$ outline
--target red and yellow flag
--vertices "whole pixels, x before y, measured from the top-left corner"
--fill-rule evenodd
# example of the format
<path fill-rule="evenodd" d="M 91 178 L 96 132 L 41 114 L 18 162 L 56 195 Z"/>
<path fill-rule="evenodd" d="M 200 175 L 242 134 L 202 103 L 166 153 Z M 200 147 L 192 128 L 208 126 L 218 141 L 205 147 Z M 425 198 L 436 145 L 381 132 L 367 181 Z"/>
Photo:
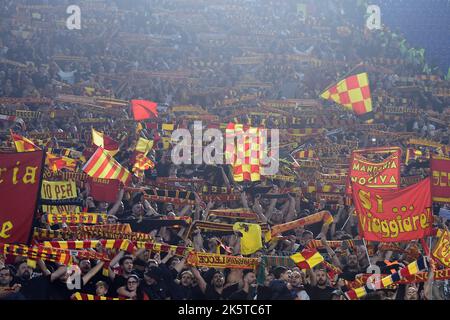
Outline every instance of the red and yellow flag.
<path fill-rule="evenodd" d="M 113 156 L 118 153 L 119 149 L 119 143 L 112 139 L 112 138 L 101 132 L 99 132 L 92 128 L 92 143 L 98 147 L 100 147 L 107 151 L 112 156 Z"/>
<path fill-rule="evenodd" d="M 155 166 L 154 162 L 150 159 L 145 156 L 141 153 L 140 153 L 136 155 L 136 156 L 134 165 L 132 169 L 132 173 L 133 171 L 137 176 L 141 176 L 143 171 L 150 169 L 153 169 Z"/>
<path fill-rule="evenodd" d="M 373 121 L 371 93 L 367 73 L 362 73 L 350 76 L 338 82 L 323 92 L 320 96 L 327 100 L 333 101 L 356 113 L 358 116 L 362 116 L 365 120 L 369 122 Z"/>
<path fill-rule="evenodd" d="M 305 249 L 302 251 L 290 256 L 291 259 L 296 263 L 299 268 L 304 269 L 310 269 L 324 261 L 324 259 L 322 255 L 315 249 Z"/>
<path fill-rule="evenodd" d="M 226 150 L 226 158 L 228 163 L 231 163 L 233 170 L 233 174 L 234 180 L 239 182 L 244 181 L 259 181 L 261 176 L 260 151 L 261 137 L 259 132 L 259 128 L 251 127 L 244 128 L 244 124 L 229 123 L 226 128 L 227 141 Z M 232 141 L 232 143 L 228 143 L 228 141 Z"/>
<path fill-rule="evenodd" d="M 55 172 L 64 168 L 69 170 L 70 171 L 75 171 L 77 163 L 77 161 L 73 159 L 64 156 L 60 156 L 54 155 L 48 152 L 47 151 L 45 163 L 50 169 Z"/>
<path fill-rule="evenodd" d="M 42 150 L 37 146 L 30 140 L 20 135 L 16 134 L 14 134 L 11 130 L 11 136 L 16 148 L 17 152 L 26 152 Z"/>
<path fill-rule="evenodd" d="M 96 178 L 113 179 L 117 179 L 121 181 L 126 185 L 128 180 L 130 176 L 130 172 L 124 168 L 106 151 L 103 148 L 99 147 L 87 162 L 83 168 L 83 171 L 92 177 Z"/>

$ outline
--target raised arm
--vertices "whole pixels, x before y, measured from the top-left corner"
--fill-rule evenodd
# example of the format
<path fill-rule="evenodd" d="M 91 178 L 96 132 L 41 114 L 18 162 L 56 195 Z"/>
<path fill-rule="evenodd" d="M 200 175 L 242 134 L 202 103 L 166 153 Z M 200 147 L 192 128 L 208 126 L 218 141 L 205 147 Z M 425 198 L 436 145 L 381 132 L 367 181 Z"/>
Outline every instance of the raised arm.
<path fill-rule="evenodd" d="M 125 253 L 125 251 L 121 250 L 110 262 L 110 263 L 108 266 L 108 275 L 112 282 L 113 279 L 114 281 L 115 275 L 115 274 L 112 268 L 112 266 L 116 265 L 124 255 Z"/>
<path fill-rule="evenodd" d="M 104 264 L 104 262 L 102 261 L 98 261 L 95 267 L 90 270 L 87 274 L 83 276 L 83 284 L 85 284 L 89 282 L 102 268 Z"/>
<path fill-rule="evenodd" d="M 332 261 L 333 265 L 341 269 L 342 269 L 342 266 L 336 254 L 333 249 L 329 246 L 327 241 L 325 235 L 322 235 L 321 240 L 322 244 L 325 248 L 328 254 L 332 259 Z"/>
<path fill-rule="evenodd" d="M 197 281 L 199 287 L 203 294 L 204 293 L 206 292 L 206 288 L 207 286 L 206 281 L 205 281 L 196 267 L 191 267 L 191 272 L 192 272 L 194 276 Z"/>
<path fill-rule="evenodd" d="M 285 222 L 289 222 L 293 220 L 294 220 L 295 214 L 296 214 L 295 205 L 296 203 L 295 198 L 290 195 L 289 196 L 289 203 L 288 212 L 286 216 Z"/>
<path fill-rule="evenodd" d="M 113 206 L 108 212 L 109 215 L 115 215 L 118 211 L 121 205 L 121 202 L 123 198 L 124 193 L 124 189 L 121 189 L 118 194 L 116 201 Z"/>

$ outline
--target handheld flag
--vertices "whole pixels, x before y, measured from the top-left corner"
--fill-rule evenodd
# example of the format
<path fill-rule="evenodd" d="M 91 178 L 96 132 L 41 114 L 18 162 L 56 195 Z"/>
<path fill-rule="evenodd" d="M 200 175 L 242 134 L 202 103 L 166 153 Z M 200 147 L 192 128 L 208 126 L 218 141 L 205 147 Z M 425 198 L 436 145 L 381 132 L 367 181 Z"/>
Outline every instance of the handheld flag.
<path fill-rule="evenodd" d="M 76 160 L 63 156 L 59 156 L 51 154 L 52 153 L 47 152 L 45 163 L 45 164 L 55 172 L 64 168 L 69 170 L 71 171 L 75 171 L 76 167 Z"/>
<path fill-rule="evenodd" d="M 158 116 L 157 109 L 157 103 L 151 101 L 143 100 L 131 100 L 131 108 L 133 115 L 134 119 L 137 121 L 148 119 L 156 118 Z"/>
<path fill-rule="evenodd" d="M 290 256 L 291 259 L 296 263 L 299 268 L 304 269 L 310 269 L 324 261 L 324 259 L 322 255 L 315 249 L 304 249 L 303 251 Z"/>
<path fill-rule="evenodd" d="M 361 73 L 359 74 L 350 76 L 338 82 L 323 92 L 320 96 L 327 100 L 333 101 L 352 111 L 370 123 L 373 119 L 371 93 L 367 73 Z"/>
<path fill-rule="evenodd" d="M 82 170 L 90 176 L 95 178 L 112 179 L 117 179 L 121 181 L 126 185 L 130 175 L 129 171 L 124 168 L 107 152 L 103 148 L 99 147 L 87 162 Z"/>
<path fill-rule="evenodd" d="M 96 131 L 93 127 L 92 129 L 92 143 L 98 147 L 100 147 L 104 149 L 113 156 L 118 153 L 119 149 L 119 143 L 112 139 L 112 138 L 101 132 Z"/>
<path fill-rule="evenodd" d="M 20 135 L 16 134 L 15 134 L 11 131 L 10 133 L 13 141 L 15 145 L 17 152 L 26 152 L 42 150 L 40 148 L 35 145 L 32 141 Z"/>
<path fill-rule="evenodd" d="M 142 137 L 139 137 L 138 142 L 137 140 L 135 151 L 141 153 L 145 156 L 147 155 L 149 151 L 153 148 L 154 142 L 153 140 L 148 140 Z"/>

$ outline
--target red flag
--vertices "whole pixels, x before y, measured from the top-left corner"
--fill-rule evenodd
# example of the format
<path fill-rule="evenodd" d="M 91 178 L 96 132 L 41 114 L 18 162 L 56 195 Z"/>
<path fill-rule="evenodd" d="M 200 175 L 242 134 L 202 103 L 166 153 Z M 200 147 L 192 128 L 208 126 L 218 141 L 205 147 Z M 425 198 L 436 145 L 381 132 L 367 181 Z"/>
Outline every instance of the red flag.
<path fill-rule="evenodd" d="M 435 202 L 450 203 L 450 157 L 445 157 L 433 155 L 431 159 L 432 183 L 431 187 L 432 199 Z"/>
<path fill-rule="evenodd" d="M 390 242 L 400 242 L 421 239 L 427 236 L 431 235 L 433 221 L 431 195 L 431 179 L 428 178 L 418 183 L 399 190 L 382 190 L 353 183 L 353 200 L 358 218 L 360 232 L 364 238 L 369 241 Z"/>
<path fill-rule="evenodd" d="M 44 151 L 33 151 L 35 152 L 9 153 L 0 154 L 1 171 L 0 188 L 1 199 L 0 206 L 0 243 L 26 243 L 28 242 L 36 209 L 39 190 L 41 183 L 41 173 L 44 163 Z"/>
<path fill-rule="evenodd" d="M 157 109 L 157 103 L 151 101 L 143 100 L 131 100 L 131 107 L 134 119 L 137 121 L 148 119 L 156 118 L 158 116 Z"/>
<path fill-rule="evenodd" d="M 100 201 L 104 201 L 110 203 L 114 203 L 117 198 L 117 194 L 120 188 L 120 181 L 116 179 L 101 179 L 89 177 L 88 179 L 90 187 L 90 194 L 95 200 Z"/>

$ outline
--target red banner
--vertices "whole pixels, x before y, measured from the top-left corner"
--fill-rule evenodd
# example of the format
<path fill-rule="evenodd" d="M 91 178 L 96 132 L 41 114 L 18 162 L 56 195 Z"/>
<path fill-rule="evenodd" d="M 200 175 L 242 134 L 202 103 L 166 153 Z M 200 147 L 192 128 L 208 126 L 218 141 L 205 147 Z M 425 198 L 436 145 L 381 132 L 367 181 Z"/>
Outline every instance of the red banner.
<path fill-rule="evenodd" d="M 432 183 L 431 187 L 432 201 L 437 202 L 450 203 L 450 158 L 446 157 L 438 156 L 433 155 L 431 159 Z"/>
<path fill-rule="evenodd" d="M 1 197 L 0 206 L 0 243 L 26 243 L 28 242 L 34 216 L 36 209 L 44 162 L 44 151 L 32 151 L 34 152 L 12 153 L 8 153 L 0 154 L 0 193 Z"/>
<path fill-rule="evenodd" d="M 431 235 L 433 218 L 431 204 L 430 177 L 420 182 L 400 190 L 379 190 L 356 184 L 353 184 L 353 200 L 358 217 L 360 234 L 368 241 L 393 242 L 398 242 L 419 239 Z"/>
<path fill-rule="evenodd" d="M 119 191 L 120 181 L 116 179 L 114 180 L 95 178 L 89 177 L 90 193 L 94 200 L 98 201 L 102 201 L 110 203 L 114 203 L 117 199 L 117 195 Z"/>
<path fill-rule="evenodd" d="M 346 195 L 352 195 L 352 185 L 358 184 L 372 188 L 390 189 L 392 188 L 396 189 L 400 187 L 401 180 L 400 175 L 400 149 L 397 148 L 393 150 L 389 149 L 385 151 L 393 154 L 381 162 L 372 162 L 366 158 L 359 152 L 356 151 L 352 153 L 352 159 L 349 170 L 349 177 L 346 188 Z"/>

